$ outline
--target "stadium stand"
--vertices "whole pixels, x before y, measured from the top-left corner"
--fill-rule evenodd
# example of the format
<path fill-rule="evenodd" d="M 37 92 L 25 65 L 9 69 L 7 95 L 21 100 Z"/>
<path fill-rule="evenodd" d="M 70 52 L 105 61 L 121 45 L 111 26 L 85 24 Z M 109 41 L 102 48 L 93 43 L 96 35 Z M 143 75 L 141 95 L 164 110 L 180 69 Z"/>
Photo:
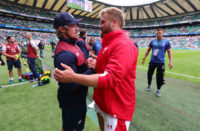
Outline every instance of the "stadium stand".
<path fill-rule="evenodd" d="M 132 27 L 130 26 L 136 27 L 141 26 L 139 27 L 148 26 L 155 26 L 170 25 L 182 23 L 187 23 L 193 21 L 199 21 L 200 19 L 200 15 L 199 13 L 197 14 L 192 14 L 180 16 L 178 16 L 171 18 L 162 18 L 149 21 L 145 20 L 147 21 L 127 21 L 126 24 L 127 27 Z"/>
<path fill-rule="evenodd" d="M 165 38 L 169 40 L 172 44 L 172 48 L 184 48 L 199 49 L 200 43 L 200 13 L 198 11 L 190 13 L 154 19 L 136 20 L 126 20 L 125 29 L 130 33 L 133 40 L 137 42 L 140 47 L 144 47 L 148 46 L 150 38 L 155 37 L 155 32 L 157 28 L 163 28 Z M 33 35 L 34 39 L 39 40 L 43 39 L 47 42 L 51 42 L 51 41 L 56 39 L 55 31 L 53 28 L 53 18 L 56 13 L 55 11 L 49 11 L 45 9 L 31 7 L 29 6 L 25 6 L 22 4 L 14 4 L 10 1 L 2 0 L 0 3 L 0 28 L 2 28 L 0 31 L 1 32 L 0 37 L 0 42 L 5 44 L 5 38 L 9 35 L 13 35 L 19 41 L 25 41 L 23 35 L 26 31 L 30 31 L 34 32 Z M 83 22 L 79 25 L 80 29 L 86 29 L 89 36 L 97 37 L 99 39 L 100 30 L 99 29 L 99 19 L 92 19 L 83 15 L 79 15 L 77 12 L 74 17 L 83 18 Z"/>
<path fill-rule="evenodd" d="M 200 49 L 200 36 L 186 36 L 188 37 L 182 36 L 178 36 L 176 37 L 163 37 L 166 39 L 171 43 L 173 48 L 176 49 L 182 48 L 185 49 Z M 133 40 L 137 42 L 138 44 L 139 42 L 139 46 L 142 47 L 147 47 L 151 40 L 155 38 L 156 37 L 151 37 L 145 38 L 145 39 L 141 37 L 142 38 L 133 38 Z"/>
<path fill-rule="evenodd" d="M 6 30 L 0 29 L 0 42 L 1 44 L 6 42 L 6 37 L 9 36 L 14 36 L 16 40 L 17 43 L 22 42 L 20 41 L 27 42 L 27 41 L 24 37 L 24 36 L 26 32 L 27 31 L 13 30 Z M 43 40 L 47 42 L 48 43 L 50 43 L 52 41 L 57 41 L 57 38 L 55 34 L 53 33 L 48 33 L 36 32 L 32 32 L 33 38 L 34 39 L 38 41 L 39 42 L 41 40 Z"/>

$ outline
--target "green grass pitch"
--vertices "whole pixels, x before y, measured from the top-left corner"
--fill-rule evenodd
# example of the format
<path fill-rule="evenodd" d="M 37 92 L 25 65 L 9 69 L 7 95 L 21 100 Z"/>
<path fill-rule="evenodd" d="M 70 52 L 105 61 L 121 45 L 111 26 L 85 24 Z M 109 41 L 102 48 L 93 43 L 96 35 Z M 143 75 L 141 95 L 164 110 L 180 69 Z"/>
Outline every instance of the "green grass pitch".
<path fill-rule="evenodd" d="M 165 75 L 166 83 L 162 88 L 160 98 L 155 97 L 155 92 L 156 88 L 155 77 L 153 78 L 152 91 L 149 92 L 145 91 L 147 84 L 147 70 L 150 54 L 147 59 L 145 66 L 140 64 L 146 50 L 145 48 L 140 48 L 139 52 L 136 84 L 136 105 L 133 119 L 130 126 L 129 131 L 189 131 L 198 131 L 200 128 L 200 106 L 199 102 L 200 94 L 200 50 L 172 50 L 173 54 L 174 68 L 170 71 L 167 65 L 168 63 L 168 58 L 166 53 L 166 71 Z M 62 123 L 61 122 L 61 112 L 58 106 L 57 97 L 57 83 L 51 78 L 51 83 L 40 87 L 32 88 L 32 84 L 29 83 L 12 87 L 2 88 L 0 90 L 0 131 L 56 131 L 61 130 Z M 0 86 L 7 85 L 9 80 L 7 66 L 0 66 Z M 99 131 L 98 125 L 96 125 L 92 117 L 87 116 L 84 131 Z M 50 47 L 46 47 L 44 54 L 44 63 L 48 66 L 53 69 L 53 59 L 51 57 Z M 89 88 L 88 99 L 92 100 L 93 89 Z M 15 83 L 18 83 L 17 71 L 15 68 L 14 73 L 14 77 Z M 23 64 L 23 72 L 25 72 L 25 68 Z"/>

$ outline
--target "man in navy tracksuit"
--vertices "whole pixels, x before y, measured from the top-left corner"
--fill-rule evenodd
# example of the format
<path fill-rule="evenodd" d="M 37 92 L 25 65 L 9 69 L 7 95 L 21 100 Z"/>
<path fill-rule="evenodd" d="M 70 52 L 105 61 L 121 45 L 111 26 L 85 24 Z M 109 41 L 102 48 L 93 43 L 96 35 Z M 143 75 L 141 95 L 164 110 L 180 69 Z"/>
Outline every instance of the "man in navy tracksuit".
<path fill-rule="evenodd" d="M 64 67 L 61 63 L 65 64 L 69 66 L 73 69 L 74 72 L 81 74 L 90 74 L 95 73 L 93 69 L 86 66 L 85 62 L 86 58 L 86 56 L 80 48 L 76 45 L 76 41 L 78 40 L 78 29 L 77 24 L 83 19 L 75 19 L 72 15 L 67 12 L 62 12 L 54 17 L 54 28 L 56 28 L 57 35 L 59 39 L 59 41 L 57 45 L 54 60 L 54 67 L 64 71 Z M 58 82 L 59 87 L 58 90 L 58 97 L 59 105 L 62 111 L 62 113 L 63 131 L 75 131 L 73 130 L 79 131 L 83 130 L 86 114 L 87 109 L 86 106 L 86 99 L 88 88 L 88 87 L 76 83 L 70 82 L 72 83 L 66 83 Z"/>

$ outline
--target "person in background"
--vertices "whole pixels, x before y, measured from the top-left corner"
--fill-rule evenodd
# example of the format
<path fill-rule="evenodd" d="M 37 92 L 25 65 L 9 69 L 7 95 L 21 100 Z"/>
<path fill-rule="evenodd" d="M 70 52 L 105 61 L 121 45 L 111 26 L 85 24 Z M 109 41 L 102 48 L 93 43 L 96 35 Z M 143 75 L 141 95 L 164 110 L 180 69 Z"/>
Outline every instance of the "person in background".
<path fill-rule="evenodd" d="M 32 38 L 32 34 L 27 32 L 25 36 L 29 41 L 28 43 L 27 54 L 28 62 L 27 62 L 31 71 L 33 74 L 33 79 L 29 81 L 31 82 L 38 81 L 38 77 L 40 76 L 37 76 L 37 71 L 35 62 L 36 58 L 37 58 L 39 57 L 37 48 L 37 44 Z"/>
<path fill-rule="evenodd" d="M 68 65 L 62 64 L 63 70 L 56 68 L 54 71 L 54 77 L 57 81 L 66 83 L 70 83 L 72 82 L 77 83 L 95 88 L 93 98 L 95 102 L 95 108 L 98 117 L 100 129 L 102 131 L 127 131 L 129 127 L 130 123 L 132 119 L 135 107 L 135 83 L 138 51 L 132 40 L 126 35 L 126 31 L 123 28 L 125 21 L 125 16 L 124 12 L 117 8 L 113 7 L 108 7 L 100 11 L 100 28 L 103 35 L 102 48 L 98 55 L 97 60 L 89 58 L 88 65 L 97 65 L 92 67 L 97 70 L 97 74 L 87 75 L 77 73 L 72 70 Z"/>
<path fill-rule="evenodd" d="M 2 53 L 2 48 L 3 44 L 0 44 L 0 65 L 3 65 L 1 66 L 5 65 L 5 63 L 1 57 Z"/>
<path fill-rule="evenodd" d="M 7 38 L 7 42 L 2 48 L 2 53 L 5 57 L 6 55 L 7 64 L 9 72 L 9 76 L 10 78 L 9 84 L 13 84 L 14 82 L 13 73 L 13 69 L 12 71 L 13 66 L 18 69 L 19 82 L 24 82 L 24 79 L 23 81 L 22 76 L 21 63 L 19 59 L 19 58 L 21 54 L 21 51 L 17 43 L 15 43 L 15 38 L 12 36 L 8 36 Z"/>
<path fill-rule="evenodd" d="M 56 44 L 53 40 L 50 44 L 52 48 L 52 58 L 54 58 L 56 46 Z"/>
<path fill-rule="evenodd" d="M 151 88 L 152 77 L 155 70 L 156 69 L 157 69 L 156 78 L 157 87 L 156 94 L 154 94 L 158 97 L 161 96 L 160 90 L 162 85 L 166 82 L 164 82 L 165 62 L 165 55 L 166 51 L 168 52 L 169 62 L 169 68 L 171 69 L 173 68 L 172 53 L 171 49 L 171 45 L 167 40 L 163 39 L 163 30 L 159 28 L 156 32 L 156 39 L 154 39 L 150 42 L 149 47 L 148 47 L 144 57 L 142 61 L 143 66 L 145 63 L 146 58 L 151 50 L 152 48 L 151 60 L 150 58 L 149 66 L 147 74 L 148 78 L 148 87 L 145 89 L 148 91 L 150 91 L 152 87 Z"/>
<path fill-rule="evenodd" d="M 41 39 L 40 42 L 38 45 L 38 47 L 40 51 L 40 58 L 43 58 L 43 51 L 45 47 L 45 45 L 43 41 Z"/>
<path fill-rule="evenodd" d="M 76 44 L 78 45 L 81 50 L 82 50 L 86 57 L 87 60 L 89 58 L 89 54 L 90 48 L 88 44 L 87 42 L 86 44 L 86 41 L 87 33 L 85 29 L 81 29 L 80 32 L 80 36 Z"/>
<path fill-rule="evenodd" d="M 94 38 L 91 38 L 90 41 L 90 45 L 92 45 L 92 50 L 90 52 L 90 56 L 96 59 L 97 59 L 97 55 L 98 55 L 102 47 L 100 40 L 96 40 L 95 42 Z"/>
<path fill-rule="evenodd" d="M 97 59 L 97 55 L 98 55 L 102 47 L 100 40 L 95 41 L 95 39 L 94 38 L 90 38 L 90 42 L 88 43 L 92 46 L 92 50 L 90 52 L 90 56 L 95 59 Z M 87 106 L 90 108 L 94 108 L 95 105 L 95 101 L 94 100 Z"/>

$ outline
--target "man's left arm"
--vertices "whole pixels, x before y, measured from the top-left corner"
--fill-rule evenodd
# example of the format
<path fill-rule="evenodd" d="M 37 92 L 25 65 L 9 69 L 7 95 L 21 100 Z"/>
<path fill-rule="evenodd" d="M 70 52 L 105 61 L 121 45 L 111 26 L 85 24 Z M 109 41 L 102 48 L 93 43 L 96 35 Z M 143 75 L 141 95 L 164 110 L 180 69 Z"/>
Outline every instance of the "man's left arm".
<path fill-rule="evenodd" d="M 168 41 L 166 48 L 168 53 L 169 61 L 169 68 L 172 69 L 173 68 L 173 64 L 172 55 L 171 45 Z"/>
<path fill-rule="evenodd" d="M 172 69 L 173 67 L 172 52 L 172 50 L 171 49 L 167 49 L 169 60 L 169 68 Z"/>

